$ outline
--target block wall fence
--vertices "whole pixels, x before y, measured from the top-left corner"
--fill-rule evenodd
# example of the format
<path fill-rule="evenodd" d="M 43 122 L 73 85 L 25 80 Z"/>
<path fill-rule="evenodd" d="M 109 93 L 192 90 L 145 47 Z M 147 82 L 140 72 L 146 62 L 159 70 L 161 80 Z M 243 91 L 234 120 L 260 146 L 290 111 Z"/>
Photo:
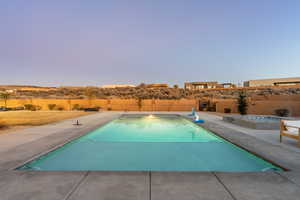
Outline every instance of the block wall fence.
<path fill-rule="evenodd" d="M 105 110 L 120 111 L 190 111 L 194 108 L 198 110 L 201 103 L 209 101 L 214 104 L 217 112 L 224 113 L 226 109 L 230 109 L 232 113 L 238 113 L 236 99 L 191 99 L 169 100 L 147 99 L 143 100 L 131 99 L 74 99 L 67 99 L 10 99 L 6 102 L 8 107 L 14 107 L 23 106 L 26 104 L 31 104 L 41 106 L 42 110 L 48 110 L 48 104 L 55 104 L 60 107 L 62 107 L 66 110 L 71 110 L 75 104 L 79 104 L 82 107 L 100 107 Z M 249 114 L 256 114 L 273 115 L 276 109 L 284 108 L 290 111 L 291 116 L 300 116 L 300 95 L 295 95 L 293 96 L 289 95 L 283 96 L 285 95 L 275 96 L 249 98 L 248 101 L 249 106 L 248 111 Z M 4 106 L 4 101 L 0 99 L 0 106 Z"/>

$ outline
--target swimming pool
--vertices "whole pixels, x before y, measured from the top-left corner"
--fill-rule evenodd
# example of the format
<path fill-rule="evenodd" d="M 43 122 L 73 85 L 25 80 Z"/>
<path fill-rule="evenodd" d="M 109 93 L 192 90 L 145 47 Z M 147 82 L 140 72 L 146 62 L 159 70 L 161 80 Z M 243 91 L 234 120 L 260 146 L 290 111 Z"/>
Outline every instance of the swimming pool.
<path fill-rule="evenodd" d="M 24 170 L 70 171 L 104 170 L 102 171 L 227 171 L 236 172 L 277 170 L 281 169 L 266 161 L 234 145 L 203 128 L 182 117 L 175 115 L 125 115 L 83 136 L 68 143 L 57 149 L 42 156 L 37 159 L 27 163 L 17 169 Z"/>

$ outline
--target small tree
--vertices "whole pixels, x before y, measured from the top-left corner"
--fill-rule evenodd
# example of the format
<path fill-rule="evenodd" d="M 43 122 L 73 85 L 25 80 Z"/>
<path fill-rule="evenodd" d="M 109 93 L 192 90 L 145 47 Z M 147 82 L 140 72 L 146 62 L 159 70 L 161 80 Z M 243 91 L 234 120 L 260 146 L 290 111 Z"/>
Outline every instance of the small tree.
<path fill-rule="evenodd" d="M 2 93 L 0 93 L 0 98 L 2 98 L 4 102 L 5 106 L 6 109 L 7 107 L 7 102 L 10 96 L 10 94 L 6 92 Z"/>
<path fill-rule="evenodd" d="M 179 87 L 176 83 L 173 87 L 176 89 L 180 88 Z"/>
<path fill-rule="evenodd" d="M 142 107 L 142 98 L 138 98 L 137 100 L 138 108 L 139 106 L 139 111 L 141 111 Z"/>
<path fill-rule="evenodd" d="M 96 97 L 96 92 L 93 88 L 87 87 L 85 90 L 85 96 L 88 98 L 89 106 L 93 105 L 92 104 L 92 99 Z"/>
<path fill-rule="evenodd" d="M 275 112 L 276 115 L 282 117 L 287 117 L 289 114 L 290 113 L 288 109 L 286 109 L 282 108 L 284 109 L 276 109 Z"/>
<path fill-rule="evenodd" d="M 69 110 L 72 110 L 72 105 L 71 98 L 68 98 L 67 101 L 69 108 Z"/>
<path fill-rule="evenodd" d="M 238 103 L 238 110 L 241 115 L 246 115 L 247 113 L 248 105 L 246 92 L 244 91 L 242 92 L 240 92 L 239 95 L 237 105 Z"/>

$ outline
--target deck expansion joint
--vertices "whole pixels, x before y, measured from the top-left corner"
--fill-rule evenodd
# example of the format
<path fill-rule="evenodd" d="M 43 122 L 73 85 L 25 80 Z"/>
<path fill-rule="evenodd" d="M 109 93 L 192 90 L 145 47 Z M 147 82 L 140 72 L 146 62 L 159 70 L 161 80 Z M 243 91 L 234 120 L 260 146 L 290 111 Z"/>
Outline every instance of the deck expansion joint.
<path fill-rule="evenodd" d="M 216 174 L 217 173 L 213 172 L 212 173 L 216 178 L 218 181 L 224 188 L 229 194 L 232 198 L 234 200 L 238 200 L 229 189 L 222 181 Z"/>
<path fill-rule="evenodd" d="M 91 171 L 87 171 L 79 181 L 70 191 L 63 200 L 69 200 L 70 198 L 73 194 L 80 186 L 88 176 L 90 172 Z"/>
<path fill-rule="evenodd" d="M 278 172 L 273 172 L 277 174 L 291 183 L 297 185 L 295 186 L 300 187 L 300 184 L 297 183 L 288 177 L 283 175 L 284 174 L 282 174 Z"/>
<path fill-rule="evenodd" d="M 152 185 L 151 187 L 152 183 L 152 175 L 150 170 L 149 173 L 149 200 L 153 199 L 152 198 Z"/>

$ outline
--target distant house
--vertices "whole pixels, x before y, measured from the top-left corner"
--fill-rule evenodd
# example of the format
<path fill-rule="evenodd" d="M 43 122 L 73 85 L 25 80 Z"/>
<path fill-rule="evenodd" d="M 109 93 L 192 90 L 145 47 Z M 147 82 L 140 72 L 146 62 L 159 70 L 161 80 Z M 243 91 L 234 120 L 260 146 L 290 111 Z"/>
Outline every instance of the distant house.
<path fill-rule="evenodd" d="M 104 85 L 100 88 L 130 88 L 137 87 L 135 85 L 123 84 L 114 84 L 112 85 Z"/>
<path fill-rule="evenodd" d="M 195 90 L 200 89 L 215 88 L 217 88 L 218 84 L 218 82 L 188 82 L 186 83 L 185 84 L 185 89 Z"/>
<path fill-rule="evenodd" d="M 16 90 L 25 91 L 46 91 L 58 89 L 55 87 L 42 87 L 38 86 L 22 85 L 0 85 L 0 89 L 3 89 L 7 91 L 5 92 L 12 93 L 18 91 Z"/>
<path fill-rule="evenodd" d="M 7 93 L 11 93 L 9 94 L 16 93 L 17 90 L 15 89 L 8 89 L 4 91 Z"/>
<path fill-rule="evenodd" d="M 231 83 L 224 83 L 220 84 L 221 86 L 221 88 L 234 88 L 237 86 L 235 84 Z"/>
<path fill-rule="evenodd" d="M 286 78 L 268 79 L 261 79 L 245 81 L 244 83 L 244 87 L 251 87 L 268 86 L 280 86 L 295 85 L 299 85 L 300 87 L 300 77 L 296 77 L 292 78 Z"/>
<path fill-rule="evenodd" d="M 219 88 L 234 88 L 235 86 L 234 84 L 230 83 L 223 83 L 219 84 L 218 82 L 212 81 L 210 82 L 186 82 L 185 85 L 185 89 L 196 90 L 202 89 Z"/>

